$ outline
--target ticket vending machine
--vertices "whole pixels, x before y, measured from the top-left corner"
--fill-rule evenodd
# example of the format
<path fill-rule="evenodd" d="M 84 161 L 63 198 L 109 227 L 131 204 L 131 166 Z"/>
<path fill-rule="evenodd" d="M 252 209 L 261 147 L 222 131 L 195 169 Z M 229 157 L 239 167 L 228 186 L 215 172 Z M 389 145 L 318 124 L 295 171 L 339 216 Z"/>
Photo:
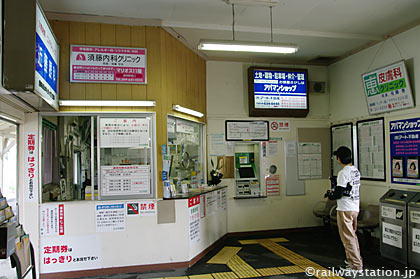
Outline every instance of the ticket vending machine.
<path fill-rule="evenodd" d="M 261 190 L 260 175 L 260 160 L 261 148 L 259 143 L 236 143 L 235 146 L 235 172 L 236 198 L 240 198 L 255 197 L 265 196 Z"/>

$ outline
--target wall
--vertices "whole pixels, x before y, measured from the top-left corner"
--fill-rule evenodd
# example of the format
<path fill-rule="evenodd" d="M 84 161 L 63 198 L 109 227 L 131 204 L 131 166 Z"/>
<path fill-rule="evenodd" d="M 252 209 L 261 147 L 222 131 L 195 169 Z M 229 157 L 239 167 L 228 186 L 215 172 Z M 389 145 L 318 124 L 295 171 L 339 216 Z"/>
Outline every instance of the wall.
<path fill-rule="evenodd" d="M 385 117 L 385 146 L 387 178 L 387 182 L 382 182 L 362 181 L 361 194 L 361 200 L 362 204 L 378 204 L 380 197 L 390 188 L 412 189 L 419 190 L 417 186 L 409 186 L 390 183 L 391 179 L 390 174 L 391 165 L 390 161 L 389 130 L 389 121 L 414 117 L 418 117 L 420 110 L 418 106 L 412 109 L 405 110 L 382 114 L 369 116 L 366 103 L 361 75 L 366 72 L 395 62 L 400 60 L 405 59 L 415 102 L 420 100 L 420 93 L 419 89 L 420 81 L 420 53 L 417 46 L 420 45 L 420 25 L 385 41 L 383 44 L 376 45 L 351 56 L 328 67 L 330 86 L 330 103 L 331 113 L 330 122 L 335 123 L 353 121 L 366 118 L 381 117 Z"/>
<path fill-rule="evenodd" d="M 61 111 L 154 111 L 157 117 L 157 147 L 166 144 L 166 117 L 168 113 L 198 121 L 205 122 L 206 117 L 200 119 L 173 112 L 172 104 L 178 104 L 206 114 L 206 76 L 205 61 L 160 27 L 140 26 L 128 26 L 107 24 L 60 21 L 55 20 L 50 23 L 60 44 L 59 87 L 60 100 L 156 100 L 156 108 L 141 109 L 133 107 L 60 107 Z M 88 83 L 69 83 L 70 44 L 134 47 L 147 48 L 147 85 L 96 84 Z M 157 162 L 158 168 L 158 178 L 157 189 L 158 197 L 162 197 L 162 182 L 160 174 L 162 167 L 162 158 L 159 153 Z"/>
<path fill-rule="evenodd" d="M 286 196 L 284 171 L 285 167 L 284 160 L 284 141 L 297 140 L 297 128 L 324 128 L 329 127 L 329 93 L 322 94 L 311 94 L 309 98 L 310 110 L 307 118 L 289 118 L 291 125 L 290 132 L 276 134 L 276 138 L 283 138 L 279 141 L 278 150 L 280 181 L 280 196 L 256 199 L 250 199 L 240 200 L 234 199 L 235 191 L 234 179 L 223 179 L 221 185 L 228 185 L 228 232 L 236 232 L 306 227 L 319 225 L 322 223 L 313 216 L 312 211 L 315 204 L 323 199 L 323 195 L 329 186 L 329 181 L 320 179 L 316 180 L 306 180 L 306 194 L 301 196 Z M 235 120 L 248 119 L 248 98 L 247 69 L 251 64 L 231 62 L 220 62 L 208 61 L 207 66 L 207 109 L 208 135 L 224 133 L 225 126 L 224 121 L 228 119 Z M 309 80 L 327 81 L 327 68 L 320 66 L 296 66 L 296 68 L 309 68 Z M 276 118 L 258 118 L 262 120 L 268 120 Z M 286 67 L 290 68 L 295 66 L 287 65 Z M 211 140 L 208 136 L 208 146 Z M 280 118 L 286 121 L 287 118 Z"/>

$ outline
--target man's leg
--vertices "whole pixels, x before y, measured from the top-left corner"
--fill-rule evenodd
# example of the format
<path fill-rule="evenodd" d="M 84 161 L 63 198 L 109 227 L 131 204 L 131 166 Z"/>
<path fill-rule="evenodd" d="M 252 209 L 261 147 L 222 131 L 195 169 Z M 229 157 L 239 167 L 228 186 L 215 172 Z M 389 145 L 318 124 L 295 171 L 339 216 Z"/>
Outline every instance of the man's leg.
<path fill-rule="evenodd" d="M 357 225 L 357 212 L 337 211 L 337 222 L 341 239 L 346 252 L 346 256 L 351 268 L 359 270 L 363 268 L 362 260 L 360 255 L 360 251 L 355 229 Z"/>

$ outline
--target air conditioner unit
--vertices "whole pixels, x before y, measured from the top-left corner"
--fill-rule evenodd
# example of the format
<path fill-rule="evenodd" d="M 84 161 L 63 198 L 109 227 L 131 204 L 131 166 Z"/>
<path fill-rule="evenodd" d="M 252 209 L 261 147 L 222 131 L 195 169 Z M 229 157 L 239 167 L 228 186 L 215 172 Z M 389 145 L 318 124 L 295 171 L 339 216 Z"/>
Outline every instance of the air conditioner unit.
<path fill-rule="evenodd" d="M 309 84 L 309 93 L 325 93 L 326 91 L 326 82 L 324 81 L 310 81 Z"/>
<path fill-rule="evenodd" d="M 227 4 L 232 5 L 237 5 L 256 6 L 264 6 L 268 7 L 271 6 L 275 6 L 280 2 L 277 0 L 224 0 Z"/>

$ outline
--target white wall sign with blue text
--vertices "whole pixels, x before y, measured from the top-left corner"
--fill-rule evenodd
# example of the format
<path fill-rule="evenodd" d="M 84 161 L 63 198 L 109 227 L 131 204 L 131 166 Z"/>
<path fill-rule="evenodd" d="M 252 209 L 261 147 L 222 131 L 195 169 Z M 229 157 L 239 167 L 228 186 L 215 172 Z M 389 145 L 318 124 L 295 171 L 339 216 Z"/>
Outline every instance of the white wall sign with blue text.
<path fill-rule="evenodd" d="M 58 65 L 59 57 L 59 45 L 41 9 L 37 2 L 36 9 L 36 49 L 35 82 L 35 92 L 43 98 L 46 102 L 57 110 L 58 110 L 58 101 L 59 97 L 58 90 L 58 73 L 59 69 Z"/>

